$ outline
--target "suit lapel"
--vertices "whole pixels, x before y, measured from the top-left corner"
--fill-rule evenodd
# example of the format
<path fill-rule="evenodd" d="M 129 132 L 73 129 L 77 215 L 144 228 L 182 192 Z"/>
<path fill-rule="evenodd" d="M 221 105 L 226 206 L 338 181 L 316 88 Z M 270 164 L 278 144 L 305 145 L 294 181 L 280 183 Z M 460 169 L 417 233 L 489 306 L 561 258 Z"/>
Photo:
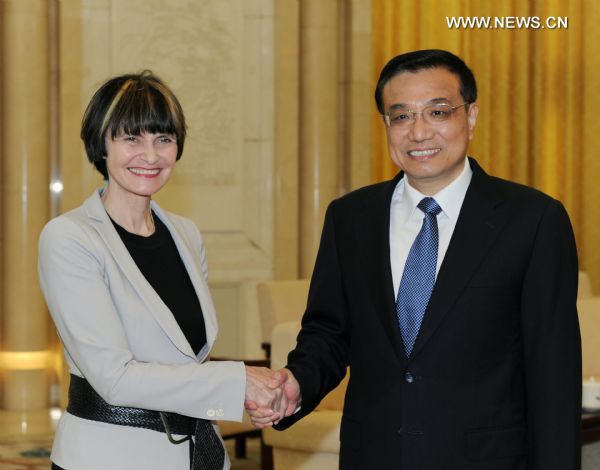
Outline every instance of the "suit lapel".
<path fill-rule="evenodd" d="M 358 214 L 355 220 L 355 227 L 358 245 L 363 249 L 357 250 L 362 255 L 361 269 L 368 292 L 368 298 L 383 325 L 385 331 L 400 361 L 405 363 L 406 357 L 395 311 L 395 295 L 393 288 L 390 259 L 389 231 L 390 223 L 390 208 L 392 196 L 395 188 L 404 173 L 399 173 L 394 179 L 381 185 L 380 190 L 374 193 L 373 197 L 366 202 L 362 212 Z"/>
<path fill-rule="evenodd" d="M 152 315 L 174 344 L 182 353 L 193 358 L 196 357 L 190 345 L 171 312 L 145 278 L 135 263 L 111 222 L 102 203 L 99 192 L 95 193 L 83 203 L 89 219 L 90 224 L 100 235 L 110 253 Z"/>
<path fill-rule="evenodd" d="M 453 306 L 490 249 L 507 218 L 505 213 L 498 209 L 501 205 L 501 199 L 490 191 L 491 179 L 477 164 L 474 160 L 470 159 L 473 174 L 471 182 L 464 200 L 456 226 L 437 278 L 411 357 L 415 357 L 435 332 L 446 314 Z"/>
<path fill-rule="evenodd" d="M 193 245 L 194 241 L 187 239 L 183 230 L 179 230 L 165 212 L 152 200 L 152 208 L 168 229 L 172 237 L 193 285 L 201 306 L 206 330 L 207 347 L 200 351 L 198 355 L 200 361 L 207 355 L 216 339 L 218 328 L 215 306 L 212 301 L 207 282 L 202 271 L 198 263 L 199 255 L 193 256 L 198 249 Z"/>

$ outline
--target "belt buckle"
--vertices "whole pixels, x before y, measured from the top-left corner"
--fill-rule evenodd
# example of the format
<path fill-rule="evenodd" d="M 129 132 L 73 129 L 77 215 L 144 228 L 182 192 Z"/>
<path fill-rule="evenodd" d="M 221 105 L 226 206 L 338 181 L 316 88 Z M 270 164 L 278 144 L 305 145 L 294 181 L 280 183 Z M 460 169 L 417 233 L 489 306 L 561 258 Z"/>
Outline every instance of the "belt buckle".
<path fill-rule="evenodd" d="M 167 420 L 165 412 L 159 412 L 159 414 L 169 441 L 174 444 L 180 444 L 187 441 L 191 439 L 191 436 L 189 435 L 185 437 L 180 439 L 176 439 L 174 438 Z"/>

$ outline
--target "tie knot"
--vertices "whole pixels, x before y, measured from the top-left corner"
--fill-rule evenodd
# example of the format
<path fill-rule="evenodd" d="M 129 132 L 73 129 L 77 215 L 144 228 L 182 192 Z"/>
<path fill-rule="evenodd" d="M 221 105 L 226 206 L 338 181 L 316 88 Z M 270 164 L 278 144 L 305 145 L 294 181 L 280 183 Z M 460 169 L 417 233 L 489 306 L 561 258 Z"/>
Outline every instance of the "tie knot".
<path fill-rule="evenodd" d="M 418 203 L 417 207 L 427 214 L 436 216 L 440 213 L 442 209 L 434 199 L 430 197 L 425 197 Z"/>

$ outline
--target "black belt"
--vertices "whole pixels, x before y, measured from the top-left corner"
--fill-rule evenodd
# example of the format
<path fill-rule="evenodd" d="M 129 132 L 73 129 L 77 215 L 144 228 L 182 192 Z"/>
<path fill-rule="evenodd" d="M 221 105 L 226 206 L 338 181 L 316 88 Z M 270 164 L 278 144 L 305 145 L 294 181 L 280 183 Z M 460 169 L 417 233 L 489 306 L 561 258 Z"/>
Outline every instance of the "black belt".
<path fill-rule="evenodd" d="M 161 412 L 150 410 L 110 405 L 94 390 L 87 380 L 78 376 L 71 374 L 67 411 L 71 414 L 84 419 L 98 421 L 112 424 L 143 428 L 166 433 L 171 441 L 174 441 L 171 434 L 185 435 L 189 436 L 194 435 L 197 419 L 173 413 Z"/>
<path fill-rule="evenodd" d="M 224 451 L 210 421 L 188 417 L 174 413 L 110 405 L 96 392 L 85 378 L 71 374 L 67 411 L 71 414 L 80 418 L 113 424 L 148 429 L 160 432 L 166 433 L 170 442 L 177 444 L 190 441 L 190 454 L 193 468 L 222 469 L 224 458 Z M 204 465 L 198 466 L 196 461 L 203 460 L 208 459 Z M 187 436 L 180 439 L 174 439 L 173 434 Z M 192 436 L 196 437 L 195 446 L 192 440 Z M 213 447 L 207 451 L 198 447 L 208 448 Z M 205 442 L 200 443 L 200 436 Z"/>

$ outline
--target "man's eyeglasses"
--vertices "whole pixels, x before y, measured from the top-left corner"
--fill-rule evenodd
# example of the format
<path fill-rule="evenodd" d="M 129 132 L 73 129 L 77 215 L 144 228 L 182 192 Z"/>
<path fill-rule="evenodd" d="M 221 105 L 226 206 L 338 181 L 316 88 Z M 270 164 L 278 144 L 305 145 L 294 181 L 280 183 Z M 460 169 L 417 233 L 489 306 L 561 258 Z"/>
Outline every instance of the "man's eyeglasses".
<path fill-rule="evenodd" d="M 393 108 L 383 115 L 385 122 L 388 127 L 399 128 L 407 127 L 415 122 L 417 115 L 421 115 L 425 122 L 429 124 L 438 124 L 449 120 L 457 108 L 467 106 L 471 103 L 466 102 L 456 106 L 452 106 L 448 104 L 440 103 L 427 106 L 420 112 L 415 112 L 402 107 Z"/>

